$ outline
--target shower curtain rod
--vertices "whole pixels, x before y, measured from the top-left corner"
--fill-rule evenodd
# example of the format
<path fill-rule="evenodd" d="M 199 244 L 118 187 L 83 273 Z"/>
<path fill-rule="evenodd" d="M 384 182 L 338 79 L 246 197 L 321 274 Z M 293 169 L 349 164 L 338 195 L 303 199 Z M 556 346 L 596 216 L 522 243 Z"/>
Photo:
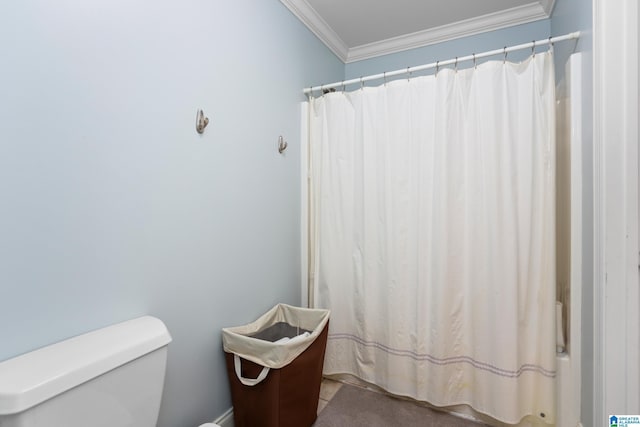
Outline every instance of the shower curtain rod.
<path fill-rule="evenodd" d="M 410 74 L 415 72 L 448 65 L 457 63 L 501 54 L 505 55 L 510 52 L 530 48 L 535 49 L 535 47 L 551 44 L 562 41 L 576 39 L 580 37 L 580 32 L 576 31 L 565 35 L 554 37 L 538 41 L 534 41 L 526 43 L 485 52 L 452 59 L 444 61 L 438 61 L 433 63 L 387 72 L 367 76 L 308 88 L 303 89 L 303 93 L 309 95 L 314 91 L 346 86 L 347 85 L 385 78 L 405 74 Z"/>

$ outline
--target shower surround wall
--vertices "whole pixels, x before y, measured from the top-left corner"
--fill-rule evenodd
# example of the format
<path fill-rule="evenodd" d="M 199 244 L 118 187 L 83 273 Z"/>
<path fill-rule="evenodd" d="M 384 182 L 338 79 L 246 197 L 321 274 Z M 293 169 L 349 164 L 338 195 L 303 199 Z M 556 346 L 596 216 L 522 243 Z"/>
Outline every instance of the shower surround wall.
<path fill-rule="evenodd" d="M 300 89 L 312 81 L 342 80 L 345 66 L 279 2 L 240 0 L 174 2 L 33 0 L 0 5 L 0 240 L 0 361 L 92 329 L 149 313 L 164 320 L 172 334 L 165 392 L 159 427 L 198 425 L 216 418 L 231 406 L 221 345 L 220 328 L 247 323 L 278 302 L 299 302 L 299 120 L 298 103 L 304 99 Z M 195 133 L 195 114 L 200 107 L 211 120 L 203 135 Z M 276 151 L 279 134 L 290 143 L 283 156 Z"/>
<path fill-rule="evenodd" d="M 582 52 L 582 103 L 580 124 L 582 167 L 582 204 L 579 208 L 582 220 L 581 234 L 582 244 L 580 263 L 582 267 L 581 275 L 583 280 L 578 285 L 582 287 L 581 321 L 581 374 L 580 419 L 585 427 L 594 427 L 593 415 L 594 365 L 593 357 L 594 351 L 594 332 L 593 319 L 594 315 L 593 242 L 593 208 L 594 204 L 593 189 L 593 81 L 592 73 L 593 65 L 592 45 L 593 34 L 593 5 L 591 0 L 556 0 L 551 22 L 551 35 L 555 36 L 570 31 L 581 30 L 581 36 L 576 44 L 562 45 L 557 46 L 556 55 L 556 74 L 558 82 L 564 79 L 565 63 L 572 51 Z"/>

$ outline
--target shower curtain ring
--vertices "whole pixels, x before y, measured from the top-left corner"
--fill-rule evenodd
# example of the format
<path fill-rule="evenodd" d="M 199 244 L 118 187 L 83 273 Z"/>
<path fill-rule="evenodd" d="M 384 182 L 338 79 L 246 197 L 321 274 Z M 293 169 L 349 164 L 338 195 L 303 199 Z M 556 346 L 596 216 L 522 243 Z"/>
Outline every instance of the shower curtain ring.
<path fill-rule="evenodd" d="M 411 73 L 412 74 L 410 70 L 410 67 L 407 67 L 407 81 L 410 81 L 411 77 Z"/>
<path fill-rule="evenodd" d="M 476 56 L 475 53 L 472 54 L 473 56 L 474 69 L 478 69 L 477 68 Z"/>
<path fill-rule="evenodd" d="M 342 93 L 344 94 L 346 90 L 346 87 L 343 79 L 342 84 Z"/>
<path fill-rule="evenodd" d="M 360 80 L 361 89 L 362 91 L 364 87 L 363 78 L 361 75 Z"/>
<path fill-rule="evenodd" d="M 536 41 L 534 40 L 531 42 L 533 43 L 532 48 L 532 56 L 535 57 L 535 53 Z"/>
<path fill-rule="evenodd" d="M 504 53 L 503 64 L 506 64 L 507 56 L 507 48 L 505 45 L 504 49 Z"/>
<path fill-rule="evenodd" d="M 437 60 L 436 63 L 436 67 L 435 76 L 437 77 L 439 70 L 439 60 Z"/>
<path fill-rule="evenodd" d="M 458 68 L 458 57 L 455 58 L 455 62 L 454 69 L 457 74 Z"/>
<path fill-rule="evenodd" d="M 385 87 L 387 83 L 386 72 L 387 71 L 383 72 L 383 75 L 384 85 Z"/>

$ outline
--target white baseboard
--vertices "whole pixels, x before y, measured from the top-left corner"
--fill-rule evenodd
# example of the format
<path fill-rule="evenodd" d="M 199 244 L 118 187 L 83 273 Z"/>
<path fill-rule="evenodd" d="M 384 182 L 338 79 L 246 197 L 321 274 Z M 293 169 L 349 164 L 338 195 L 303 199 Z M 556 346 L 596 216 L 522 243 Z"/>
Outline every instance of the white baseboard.
<path fill-rule="evenodd" d="M 213 422 L 221 427 L 234 427 L 233 412 L 233 408 L 231 408 L 228 410 L 222 415 L 217 419 Z"/>

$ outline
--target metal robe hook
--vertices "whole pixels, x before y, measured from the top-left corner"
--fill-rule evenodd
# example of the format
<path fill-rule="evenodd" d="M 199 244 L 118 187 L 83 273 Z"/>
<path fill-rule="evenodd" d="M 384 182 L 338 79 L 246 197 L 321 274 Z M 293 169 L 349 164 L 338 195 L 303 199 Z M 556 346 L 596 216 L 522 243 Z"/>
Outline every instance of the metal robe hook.
<path fill-rule="evenodd" d="M 204 130 L 208 124 L 209 120 L 206 116 L 205 118 L 203 111 L 200 109 L 197 110 L 196 121 L 196 130 L 199 134 L 203 134 Z"/>
<path fill-rule="evenodd" d="M 281 154 L 285 151 L 288 146 L 288 143 L 285 141 L 284 140 L 283 136 L 279 136 L 278 141 L 278 152 Z"/>

